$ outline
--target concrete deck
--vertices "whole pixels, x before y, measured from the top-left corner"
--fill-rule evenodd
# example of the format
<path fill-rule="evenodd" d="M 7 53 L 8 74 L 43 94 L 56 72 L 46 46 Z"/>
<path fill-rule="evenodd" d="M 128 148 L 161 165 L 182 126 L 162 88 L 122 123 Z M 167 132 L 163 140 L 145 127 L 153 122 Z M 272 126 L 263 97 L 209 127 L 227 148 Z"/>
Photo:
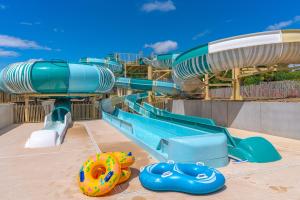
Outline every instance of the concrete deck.
<path fill-rule="evenodd" d="M 247 137 L 255 135 L 260 135 L 265 137 L 273 143 L 282 155 L 283 159 L 277 162 L 263 164 L 247 163 L 236 164 L 232 162 L 227 166 L 220 169 L 226 177 L 226 187 L 221 191 L 214 194 L 202 196 L 193 196 L 179 193 L 167 192 L 152 192 L 145 189 L 140 185 L 138 178 L 139 168 L 150 163 L 157 162 L 148 153 L 136 145 L 114 128 L 102 120 L 94 120 L 96 121 L 76 122 L 67 134 L 64 143 L 59 147 L 35 149 L 24 149 L 23 147 L 27 138 L 28 138 L 32 131 L 40 129 L 43 124 L 25 124 L 17 126 L 15 125 L 4 130 L 0 130 L 0 199 L 85 199 L 92 199 L 80 193 L 77 185 L 76 178 L 80 167 L 87 157 L 96 152 L 95 143 L 99 146 L 102 151 L 132 151 L 136 157 L 136 161 L 133 166 L 133 175 L 129 181 L 115 188 L 113 192 L 106 197 L 99 197 L 99 199 L 130 199 L 134 200 L 155 199 L 213 199 L 232 200 L 249 199 L 253 200 L 258 199 L 291 199 L 300 200 L 300 180 L 299 176 L 300 166 L 300 141 L 259 134 L 255 134 L 252 132 L 235 129 L 230 129 L 230 132 L 241 137 Z M 90 139 L 83 125 L 87 126 L 94 139 L 95 144 Z"/>

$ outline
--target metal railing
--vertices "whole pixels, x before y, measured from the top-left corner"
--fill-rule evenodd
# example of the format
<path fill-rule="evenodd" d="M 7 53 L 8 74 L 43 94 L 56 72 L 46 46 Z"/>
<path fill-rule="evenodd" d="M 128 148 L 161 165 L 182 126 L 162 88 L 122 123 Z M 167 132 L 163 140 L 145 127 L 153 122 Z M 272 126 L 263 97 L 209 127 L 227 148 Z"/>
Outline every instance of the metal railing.
<path fill-rule="evenodd" d="M 116 53 L 114 54 L 116 59 L 116 60 L 122 63 L 127 64 L 138 65 L 140 61 L 140 60 L 143 56 L 143 54 L 141 53 L 138 54 L 134 53 Z"/>

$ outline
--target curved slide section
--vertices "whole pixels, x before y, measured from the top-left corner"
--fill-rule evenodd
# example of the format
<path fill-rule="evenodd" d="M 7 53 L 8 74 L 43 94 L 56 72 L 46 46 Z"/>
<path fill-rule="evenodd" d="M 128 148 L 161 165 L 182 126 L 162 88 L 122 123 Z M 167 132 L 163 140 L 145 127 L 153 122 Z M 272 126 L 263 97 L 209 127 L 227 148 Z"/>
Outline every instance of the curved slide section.
<path fill-rule="evenodd" d="M 181 54 L 175 60 L 173 64 L 173 68 L 175 76 L 182 80 L 186 80 L 205 74 L 214 72 L 223 71 L 234 68 L 234 67 L 238 68 L 250 66 L 269 66 L 277 64 L 293 64 L 300 63 L 300 30 L 282 30 L 280 31 L 274 31 L 257 33 L 238 36 L 215 41 L 192 49 Z"/>
<path fill-rule="evenodd" d="M 114 75 L 108 68 L 99 67 L 95 65 L 79 64 L 74 64 L 61 61 L 37 61 L 33 62 L 23 62 L 11 64 L 0 71 L 0 89 L 10 93 L 37 93 L 48 94 L 63 93 L 67 94 L 78 93 L 104 93 L 108 92 L 113 88 L 115 80 Z"/>

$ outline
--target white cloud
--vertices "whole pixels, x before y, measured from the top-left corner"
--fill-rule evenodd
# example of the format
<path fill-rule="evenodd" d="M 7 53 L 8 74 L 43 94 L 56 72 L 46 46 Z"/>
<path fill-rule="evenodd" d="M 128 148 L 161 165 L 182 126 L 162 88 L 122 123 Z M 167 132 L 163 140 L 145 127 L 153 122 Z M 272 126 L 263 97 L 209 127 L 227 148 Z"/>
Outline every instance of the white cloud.
<path fill-rule="evenodd" d="M 59 32 L 64 33 L 64 30 L 63 29 L 55 28 L 52 30 L 55 32 Z"/>
<path fill-rule="evenodd" d="M 293 20 L 287 20 L 289 21 L 284 21 L 271 25 L 270 25 L 265 29 L 268 30 L 277 30 L 283 28 L 284 28 L 291 25 L 293 22 Z"/>
<path fill-rule="evenodd" d="M 40 22 L 33 22 L 35 23 L 29 22 L 24 21 L 19 23 L 22 25 L 25 25 L 30 26 L 35 25 L 39 25 L 42 23 Z"/>
<path fill-rule="evenodd" d="M 34 24 L 30 22 L 20 22 L 21 26 L 22 25 L 32 26 Z"/>
<path fill-rule="evenodd" d="M 0 49 L 0 57 L 16 57 L 20 55 L 18 53 L 14 51 L 10 51 L 2 49 Z"/>
<path fill-rule="evenodd" d="M 142 10 L 146 12 L 159 11 L 166 12 L 171 11 L 176 9 L 176 8 L 172 0 L 169 0 L 165 1 L 155 1 L 143 4 L 142 9 Z"/>
<path fill-rule="evenodd" d="M 205 30 L 201 32 L 194 36 L 193 37 L 193 38 L 191 39 L 196 40 L 200 38 L 205 36 L 211 32 L 209 30 Z"/>
<path fill-rule="evenodd" d="M 300 22 L 300 16 L 295 16 L 294 18 L 286 21 L 282 21 L 274 24 L 273 25 L 269 25 L 266 29 L 267 30 L 277 30 L 288 27 L 289 26 L 298 22 Z"/>
<path fill-rule="evenodd" d="M 6 5 L 2 4 L 0 4 L 0 10 L 4 10 L 8 7 Z"/>
<path fill-rule="evenodd" d="M 173 50 L 177 49 L 178 45 L 177 42 L 170 40 L 165 41 L 157 42 L 153 44 L 145 44 L 144 48 L 151 48 L 153 49 L 155 53 L 159 54 L 166 53 Z"/>
<path fill-rule="evenodd" d="M 34 49 L 47 50 L 51 50 L 51 48 L 44 46 L 39 45 L 38 43 L 34 41 L 26 40 L 19 38 L 11 36 L 5 35 L 0 35 L 0 47 L 21 48 L 19 49 Z"/>

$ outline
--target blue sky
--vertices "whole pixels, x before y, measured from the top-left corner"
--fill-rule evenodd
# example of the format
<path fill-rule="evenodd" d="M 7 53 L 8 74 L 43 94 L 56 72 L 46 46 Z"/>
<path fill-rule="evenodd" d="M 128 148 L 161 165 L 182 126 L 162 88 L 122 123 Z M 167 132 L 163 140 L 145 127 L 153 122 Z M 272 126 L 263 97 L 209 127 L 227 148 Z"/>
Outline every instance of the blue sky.
<path fill-rule="evenodd" d="M 80 57 L 102 57 L 109 53 L 116 52 L 134 52 L 143 51 L 146 56 L 152 52 L 161 53 L 173 51 L 181 52 L 198 45 L 222 38 L 242 34 L 277 29 L 300 28 L 300 0 L 272 0 L 211 0 L 207 1 L 199 0 L 75 0 L 0 0 L 0 67 L 13 62 L 31 59 L 62 59 L 74 62 L 78 61 Z"/>

